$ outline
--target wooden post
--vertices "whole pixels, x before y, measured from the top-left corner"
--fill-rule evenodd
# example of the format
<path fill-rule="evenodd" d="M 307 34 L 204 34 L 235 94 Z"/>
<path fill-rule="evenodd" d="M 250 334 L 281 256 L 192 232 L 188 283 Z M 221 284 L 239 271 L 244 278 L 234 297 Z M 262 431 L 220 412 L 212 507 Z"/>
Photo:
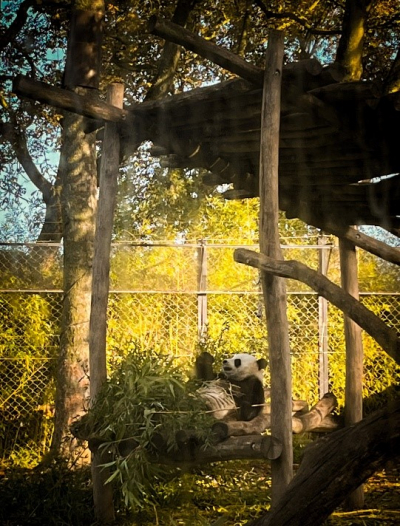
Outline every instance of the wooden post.
<path fill-rule="evenodd" d="M 328 364 L 328 332 L 327 328 L 328 316 L 328 301 L 322 296 L 318 296 L 319 310 L 319 395 L 321 399 L 329 391 Z M 319 272 L 323 275 L 327 275 L 329 259 L 326 244 L 326 237 L 323 233 L 318 237 L 319 255 Z"/>
<path fill-rule="evenodd" d="M 345 425 L 350 426 L 362 420 L 362 392 L 363 358 L 362 333 L 360 326 L 348 317 L 344 315 L 344 326 L 346 346 L 346 373 L 345 396 Z M 356 249 L 353 243 L 345 239 L 339 238 L 340 263 L 341 267 L 341 280 L 342 288 L 358 300 L 359 298 L 358 279 L 357 260 Z M 347 509 L 359 509 L 363 507 L 364 501 L 363 487 L 361 486 L 350 494 L 345 504 Z"/>
<path fill-rule="evenodd" d="M 262 272 L 261 279 L 266 310 L 271 380 L 271 432 L 283 445 L 282 455 L 271 463 L 272 473 L 272 503 L 276 502 L 283 493 L 293 477 L 292 426 L 292 404 L 291 371 L 286 298 L 286 284 L 284 279 Z M 278 221 L 279 216 L 278 181 L 279 137 L 281 86 L 284 47 L 283 33 L 271 31 L 269 38 L 265 70 L 261 119 L 260 168 L 260 214 L 259 231 L 261 252 L 275 259 L 283 259 L 280 244 Z"/>
<path fill-rule="evenodd" d="M 117 186 L 117 180 L 119 165 L 119 155 L 120 151 L 118 130 L 116 123 L 106 123 L 103 144 L 100 174 L 100 185 L 95 240 L 95 247 L 92 276 L 92 293 L 89 340 L 90 386 L 91 401 L 94 401 L 107 377 L 106 352 L 107 313 L 109 287 L 110 251 Z M 108 460 L 98 451 L 92 454 L 92 473 L 94 502 L 96 518 L 103 523 L 112 522 L 114 518 L 114 509 L 111 485 L 103 485 L 109 476 L 107 470 L 102 470 L 99 466 Z M 107 102 L 121 109 L 123 102 L 124 85 L 120 84 L 113 84 L 108 89 Z"/>

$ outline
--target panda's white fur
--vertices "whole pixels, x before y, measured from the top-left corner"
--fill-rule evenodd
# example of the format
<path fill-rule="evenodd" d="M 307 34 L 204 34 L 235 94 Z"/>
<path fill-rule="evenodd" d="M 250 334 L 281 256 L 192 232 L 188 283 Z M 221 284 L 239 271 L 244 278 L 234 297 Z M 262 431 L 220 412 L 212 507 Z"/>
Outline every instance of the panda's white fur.
<path fill-rule="evenodd" d="M 263 375 L 265 366 L 262 362 L 251 355 L 246 353 L 240 353 L 234 355 L 232 358 L 224 360 L 222 370 L 227 379 L 231 381 L 241 381 L 252 376 L 257 377 L 263 383 Z"/>

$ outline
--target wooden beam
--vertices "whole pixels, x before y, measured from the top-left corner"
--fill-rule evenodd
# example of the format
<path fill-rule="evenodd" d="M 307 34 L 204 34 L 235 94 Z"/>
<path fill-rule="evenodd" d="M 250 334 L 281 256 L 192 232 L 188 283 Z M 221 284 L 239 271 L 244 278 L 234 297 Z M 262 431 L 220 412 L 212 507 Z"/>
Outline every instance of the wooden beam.
<path fill-rule="evenodd" d="M 107 311 L 109 288 L 110 251 L 117 186 L 120 148 L 117 123 L 106 123 L 103 144 L 102 159 L 100 173 L 100 185 L 95 238 L 95 245 L 92 274 L 92 292 L 89 331 L 90 395 L 92 405 L 107 378 L 106 351 Z M 93 494 L 96 512 L 99 518 L 106 517 L 110 511 L 105 492 L 110 491 L 105 483 L 108 477 L 107 470 L 100 468 L 105 461 L 100 452 L 96 451 L 93 455 L 92 464 Z M 107 99 L 108 103 L 111 107 L 122 108 L 124 88 L 122 84 L 113 84 L 108 88 Z"/>
<path fill-rule="evenodd" d="M 293 477 L 291 371 L 286 298 L 286 284 L 284 280 L 261 269 L 261 279 L 266 311 L 271 383 L 271 432 L 282 444 L 282 455 L 271 462 L 272 484 L 272 503 L 280 498 Z M 278 223 L 279 206 L 278 185 L 279 134 L 281 89 L 284 47 L 283 33 L 272 31 L 269 37 L 266 59 L 261 116 L 260 169 L 259 181 L 260 207 L 259 235 L 260 239 L 260 251 L 267 256 L 276 259 L 282 259 Z"/>
<path fill-rule="evenodd" d="M 65 89 L 54 87 L 42 82 L 37 81 L 21 75 L 17 75 L 13 82 L 13 90 L 19 97 L 24 97 L 44 103 L 60 109 L 81 115 L 89 118 L 107 122 L 119 122 L 124 120 L 129 113 L 121 108 L 117 108 L 99 99 L 95 98 L 84 97 Z"/>
<path fill-rule="evenodd" d="M 316 292 L 321 295 L 351 318 L 376 340 L 385 352 L 394 359 L 396 363 L 400 365 L 400 340 L 395 329 L 390 328 L 377 316 L 349 294 L 343 291 L 341 287 L 333 283 L 327 278 L 316 271 L 297 261 L 279 261 L 274 259 L 247 249 L 236 249 L 234 253 L 234 261 L 245 264 L 272 274 L 287 278 L 298 280 L 306 284 Z"/>

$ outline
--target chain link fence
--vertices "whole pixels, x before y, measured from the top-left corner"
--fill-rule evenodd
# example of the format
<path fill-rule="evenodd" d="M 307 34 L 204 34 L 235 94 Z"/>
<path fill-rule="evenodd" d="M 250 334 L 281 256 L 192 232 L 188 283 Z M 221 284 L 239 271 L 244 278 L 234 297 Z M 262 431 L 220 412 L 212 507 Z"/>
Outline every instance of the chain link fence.
<path fill-rule="evenodd" d="M 201 244 L 167 244 L 120 243 L 113 246 L 111 258 L 111 286 L 108 317 L 108 352 L 111 364 L 117 364 L 133 346 L 164 353 L 179 359 L 186 368 L 193 363 L 199 344 L 220 357 L 238 352 L 251 352 L 263 357 L 268 354 L 265 317 L 258 272 L 252 268 L 234 263 L 233 258 L 234 245 Z M 0 249 L 0 453 L 3 461 L 20 464 L 39 460 L 48 449 L 52 435 L 54 384 L 62 301 L 62 247 L 58 245 L 23 245 L 2 243 Z M 288 280 L 288 314 L 292 360 L 293 398 L 306 400 L 312 405 L 328 388 L 335 393 L 342 408 L 344 403 L 345 365 L 345 347 L 342 314 L 301 283 Z M 399 275 L 392 266 L 369 255 L 359 255 L 361 301 L 400 333 Z M 364 397 L 373 397 L 400 381 L 400 369 L 368 335 L 364 333 Z M 321 244 L 283 246 L 285 259 L 297 259 L 323 272 L 336 283 L 341 283 L 337 248 L 325 238 Z"/>

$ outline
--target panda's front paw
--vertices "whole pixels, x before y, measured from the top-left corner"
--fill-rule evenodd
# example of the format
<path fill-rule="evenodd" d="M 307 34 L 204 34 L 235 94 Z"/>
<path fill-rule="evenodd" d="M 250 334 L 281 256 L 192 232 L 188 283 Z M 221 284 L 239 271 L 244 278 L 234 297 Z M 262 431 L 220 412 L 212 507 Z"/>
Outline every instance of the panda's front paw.
<path fill-rule="evenodd" d="M 253 407 L 251 403 L 247 401 L 242 401 L 240 407 L 240 420 L 245 421 L 249 421 L 256 417 L 257 415 L 257 409 Z"/>
<path fill-rule="evenodd" d="M 229 429 L 227 424 L 223 422 L 216 422 L 212 427 L 212 438 L 214 443 L 218 443 L 221 442 L 229 437 Z"/>

